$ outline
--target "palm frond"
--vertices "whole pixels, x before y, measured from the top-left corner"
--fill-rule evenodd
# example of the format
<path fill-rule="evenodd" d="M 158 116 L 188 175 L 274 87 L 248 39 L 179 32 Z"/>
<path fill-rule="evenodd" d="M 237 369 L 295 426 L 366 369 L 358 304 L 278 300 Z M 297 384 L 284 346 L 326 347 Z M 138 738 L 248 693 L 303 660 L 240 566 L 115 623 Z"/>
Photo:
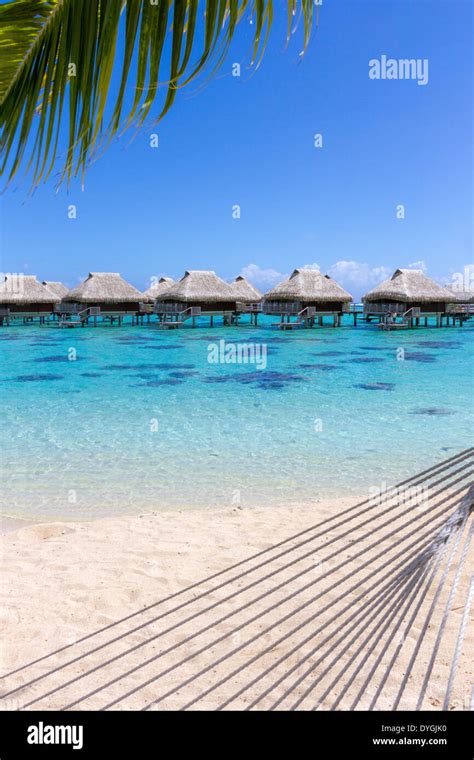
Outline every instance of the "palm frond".
<path fill-rule="evenodd" d="M 158 95 L 163 97 L 155 119 L 161 119 L 173 105 L 178 89 L 193 80 L 212 62 L 215 71 L 222 64 L 240 21 L 253 17 L 253 46 L 252 65 L 257 66 L 264 52 L 273 18 L 272 0 L 194 0 L 13 0 L 0 6 L 0 169 L 11 181 L 24 161 L 32 174 L 34 186 L 47 179 L 55 165 L 64 125 L 67 132 L 67 149 L 62 158 L 61 181 L 83 173 L 99 144 L 104 145 L 122 128 L 143 125 Z M 313 0 L 288 0 L 288 39 L 296 12 L 304 17 L 303 45 L 307 47 L 313 26 Z M 116 66 L 119 70 L 119 84 L 112 95 L 111 83 Z M 119 59 L 116 43 L 123 33 Z"/>
<path fill-rule="evenodd" d="M 11 84 L 25 57 L 37 38 L 45 22 L 56 4 L 57 0 L 25 0 L 21 3 L 10 3 L 0 6 L 0 99 L 2 99 Z"/>

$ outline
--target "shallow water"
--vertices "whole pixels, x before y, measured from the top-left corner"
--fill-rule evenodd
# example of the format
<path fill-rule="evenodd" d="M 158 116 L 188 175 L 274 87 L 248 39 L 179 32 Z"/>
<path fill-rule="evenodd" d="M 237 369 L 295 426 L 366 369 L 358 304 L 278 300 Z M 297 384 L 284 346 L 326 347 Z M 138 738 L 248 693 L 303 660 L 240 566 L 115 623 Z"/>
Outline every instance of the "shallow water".
<path fill-rule="evenodd" d="M 66 519 L 161 509 L 292 504 L 329 496 L 366 494 L 372 485 L 396 482 L 472 444 L 474 320 L 462 328 L 420 329 L 403 332 L 381 332 L 374 326 L 342 326 L 275 334 L 268 319 L 260 328 L 187 327 L 173 333 L 159 330 L 155 326 L 62 330 L 56 327 L 18 326 L 0 329 L 2 421 L 1 425 L 3 508 L 7 515 L 38 519 L 51 517 Z M 223 339 L 232 343 L 258 342 L 268 345 L 267 366 L 208 363 L 208 343 Z M 69 360 L 73 348 L 78 358 Z"/>

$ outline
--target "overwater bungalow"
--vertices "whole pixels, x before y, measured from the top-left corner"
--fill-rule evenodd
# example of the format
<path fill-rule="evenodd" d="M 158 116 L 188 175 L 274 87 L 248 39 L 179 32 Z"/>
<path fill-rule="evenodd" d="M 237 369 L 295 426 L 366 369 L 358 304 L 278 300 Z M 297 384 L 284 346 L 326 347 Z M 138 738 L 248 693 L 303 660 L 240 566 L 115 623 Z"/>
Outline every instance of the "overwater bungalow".
<path fill-rule="evenodd" d="M 398 325 L 411 327 L 419 324 L 421 318 L 427 326 L 429 318 L 435 318 L 437 326 L 441 326 L 444 318 L 449 324 L 449 318 L 452 314 L 453 293 L 438 284 L 430 278 L 421 270 L 409 269 L 397 269 L 392 276 L 370 291 L 362 299 L 364 306 L 364 314 L 367 320 L 377 319 L 382 325 L 394 327 Z"/>
<path fill-rule="evenodd" d="M 329 317 L 334 326 L 339 326 L 342 314 L 348 312 L 352 296 L 328 275 L 324 275 L 318 270 L 301 268 L 295 269 L 289 277 L 265 294 L 262 309 L 265 314 L 278 315 L 281 320 L 277 325 L 284 329 L 291 329 L 291 327 L 310 327 L 317 323 L 322 325 L 325 317 Z M 295 321 L 291 322 L 291 317 L 295 317 Z"/>
<path fill-rule="evenodd" d="M 11 319 L 23 319 L 24 322 L 37 319 L 42 323 L 51 315 L 55 306 L 62 299 L 37 280 L 36 276 L 19 274 L 17 275 L 6 275 L 0 286 L 0 324 L 9 324 Z"/>
<path fill-rule="evenodd" d="M 42 281 L 42 284 L 50 290 L 53 294 L 57 296 L 61 299 L 69 293 L 69 288 L 62 283 L 58 281 Z"/>
<path fill-rule="evenodd" d="M 451 314 L 463 315 L 467 318 L 474 316 L 474 290 L 462 290 L 455 287 L 448 287 L 448 290 L 452 293 L 453 299 L 452 303 L 450 307 Z"/>
<path fill-rule="evenodd" d="M 257 324 L 258 315 L 262 310 L 262 293 L 242 275 L 238 275 L 230 285 L 235 299 L 235 321 L 238 322 L 239 314 L 250 314 L 252 324 Z"/>
<path fill-rule="evenodd" d="M 76 314 L 80 311 L 86 318 L 99 316 L 111 322 L 117 321 L 120 325 L 124 316 L 131 316 L 133 323 L 140 310 L 140 306 L 146 300 L 144 294 L 122 278 L 119 273 L 101 272 L 90 272 L 87 278 L 76 287 L 69 291 L 62 301 L 60 309 L 62 313 Z"/>
<path fill-rule="evenodd" d="M 458 303 L 474 303 L 474 290 L 458 290 L 452 287 L 447 288 L 451 293 L 453 297 L 453 302 Z"/>
<path fill-rule="evenodd" d="M 197 316 L 208 315 L 212 326 L 214 316 L 222 316 L 225 324 L 230 324 L 235 310 L 235 295 L 230 285 L 216 275 L 214 271 L 200 270 L 187 270 L 182 278 L 168 289 L 155 304 L 155 312 L 164 326 L 178 326 L 188 319 L 192 319 L 194 325 Z"/>
<path fill-rule="evenodd" d="M 148 289 L 144 291 L 144 294 L 150 303 L 154 303 L 156 299 L 163 295 L 175 282 L 172 278 L 163 276 L 158 279 L 155 278 L 152 284 Z"/>
<path fill-rule="evenodd" d="M 238 275 L 230 285 L 236 301 L 245 304 L 259 303 L 262 298 L 262 293 L 242 275 Z"/>

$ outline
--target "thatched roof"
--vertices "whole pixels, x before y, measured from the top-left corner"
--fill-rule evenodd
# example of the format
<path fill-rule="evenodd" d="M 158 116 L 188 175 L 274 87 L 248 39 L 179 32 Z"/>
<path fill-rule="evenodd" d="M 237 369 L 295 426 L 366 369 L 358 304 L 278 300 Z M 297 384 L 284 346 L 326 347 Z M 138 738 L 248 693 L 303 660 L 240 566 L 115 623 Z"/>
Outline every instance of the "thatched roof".
<path fill-rule="evenodd" d="M 262 295 L 246 278 L 239 274 L 230 285 L 235 299 L 236 301 L 244 303 L 257 303 L 262 299 Z"/>
<path fill-rule="evenodd" d="M 144 291 L 144 295 L 148 297 L 149 299 L 154 300 L 159 296 L 163 295 L 163 293 L 172 285 L 176 283 L 172 278 L 168 277 L 162 277 L 158 280 L 153 282 L 153 283 L 148 289 Z"/>
<path fill-rule="evenodd" d="M 474 303 L 474 291 L 472 290 L 465 291 L 456 289 L 455 287 L 449 287 L 448 289 L 452 295 L 452 303 Z"/>
<path fill-rule="evenodd" d="M 119 273 L 90 272 L 87 278 L 79 285 L 68 292 L 65 300 L 86 303 L 93 303 L 97 302 L 106 303 L 134 303 L 144 300 L 143 293 L 124 280 Z"/>
<path fill-rule="evenodd" d="M 43 281 L 42 284 L 50 290 L 54 295 L 58 296 L 62 299 L 70 290 L 62 283 L 58 281 Z"/>
<path fill-rule="evenodd" d="M 188 303 L 207 303 L 228 302 L 236 300 L 230 285 L 217 276 L 214 271 L 187 270 L 182 278 L 168 289 L 162 297 L 162 301 L 174 301 Z"/>
<path fill-rule="evenodd" d="M 50 304 L 59 303 L 61 299 L 37 280 L 36 276 L 17 274 L 19 275 L 6 275 L 3 283 L 0 284 L 0 303 L 22 304 L 41 303 L 46 303 Z"/>
<path fill-rule="evenodd" d="M 392 276 L 370 291 L 361 299 L 365 302 L 391 300 L 407 303 L 440 302 L 451 302 L 453 295 L 447 288 L 442 287 L 425 275 L 423 271 L 412 269 L 397 269 Z"/>
<path fill-rule="evenodd" d="M 328 275 L 324 275 L 318 270 L 301 268 L 303 269 L 295 269 L 289 277 L 264 295 L 264 299 L 271 301 L 299 301 L 305 303 L 318 302 L 338 302 L 342 303 L 352 301 L 352 296 L 346 291 L 334 280 Z"/>

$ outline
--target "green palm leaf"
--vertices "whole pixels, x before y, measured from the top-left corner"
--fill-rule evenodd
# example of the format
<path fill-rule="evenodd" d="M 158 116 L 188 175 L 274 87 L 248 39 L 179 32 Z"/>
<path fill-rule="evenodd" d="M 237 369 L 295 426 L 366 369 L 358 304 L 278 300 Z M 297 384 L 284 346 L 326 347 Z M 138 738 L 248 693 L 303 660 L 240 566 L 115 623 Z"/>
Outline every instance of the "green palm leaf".
<path fill-rule="evenodd" d="M 0 6 L 0 170 L 11 180 L 24 162 L 32 172 L 34 185 L 47 178 L 55 165 L 63 124 L 67 131 L 67 150 L 61 157 L 61 181 L 84 172 L 92 156 L 123 128 L 143 125 L 158 95 L 163 95 L 156 119 L 162 118 L 173 105 L 178 88 L 187 84 L 212 63 L 212 72 L 222 64 L 239 23 L 252 15 L 254 32 L 252 64 L 257 66 L 263 54 L 272 22 L 272 0 L 195 0 L 13 0 Z M 288 0 L 288 39 L 294 17 L 301 14 L 304 19 L 304 48 L 308 43 L 313 25 L 313 0 Z M 121 69 L 117 91 L 112 95 L 111 81 L 116 66 Z M 119 60 L 117 42 L 121 33 L 124 39 Z M 126 100 L 131 90 L 133 99 Z"/>

